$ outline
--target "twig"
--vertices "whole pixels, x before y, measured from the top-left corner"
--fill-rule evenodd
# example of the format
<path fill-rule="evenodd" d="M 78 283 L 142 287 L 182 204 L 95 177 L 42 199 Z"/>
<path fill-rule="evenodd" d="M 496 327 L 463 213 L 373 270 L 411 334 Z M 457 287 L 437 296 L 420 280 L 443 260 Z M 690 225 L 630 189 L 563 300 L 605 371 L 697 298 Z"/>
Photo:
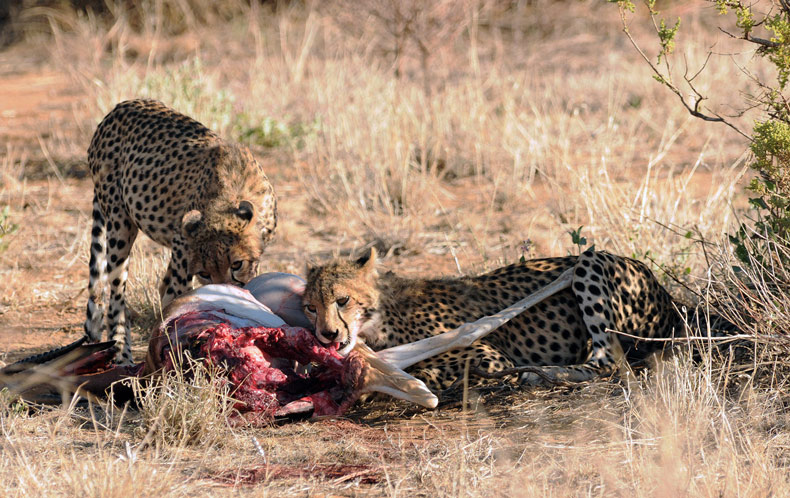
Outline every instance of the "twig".
<path fill-rule="evenodd" d="M 688 62 L 685 55 L 684 56 L 685 63 L 686 67 L 686 71 L 684 73 L 684 79 L 689 82 L 695 79 L 703 72 L 709 61 L 713 53 L 712 51 L 709 51 L 704 62 L 700 67 L 698 71 L 692 76 L 688 79 Z"/>
<path fill-rule="evenodd" d="M 655 259 L 649 256 L 645 257 L 656 266 L 666 275 L 677 284 L 701 300 L 703 297 L 701 293 L 689 287 L 686 283 L 682 281 L 672 272 L 671 272 L 655 261 Z"/>
<path fill-rule="evenodd" d="M 742 40 L 747 41 L 762 46 L 762 47 L 775 48 L 780 46 L 780 44 L 766 39 L 751 36 L 749 33 L 745 33 L 743 36 L 739 36 L 735 35 L 720 27 L 718 29 L 722 32 L 734 39 Z"/>
<path fill-rule="evenodd" d="M 706 114 L 700 108 L 701 102 L 705 100 L 688 80 L 686 80 L 694 93 L 699 97 L 695 99 L 693 108 L 688 102 L 680 90 L 671 80 L 671 72 L 665 77 L 641 49 L 634 39 L 629 30 L 624 8 L 620 7 L 621 18 L 624 32 L 632 45 L 660 81 L 668 87 L 677 96 L 681 103 L 691 115 L 700 119 L 711 122 L 719 122 L 724 124 L 729 127 L 748 140 L 752 141 L 751 137 L 742 131 L 732 123 L 716 113 Z M 654 20 L 652 14 L 650 18 Z"/>
<path fill-rule="evenodd" d="M 745 339 L 756 341 L 770 342 L 771 337 L 760 337 L 750 334 L 738 334 L 726 336 L 696 336 L 674 337 L 643 337 L 612 329 L 607 328 L 606 332 L 612 333 L 641 341 L 650 342 L 686 342 L 701 341 L 730 342 Z"/>

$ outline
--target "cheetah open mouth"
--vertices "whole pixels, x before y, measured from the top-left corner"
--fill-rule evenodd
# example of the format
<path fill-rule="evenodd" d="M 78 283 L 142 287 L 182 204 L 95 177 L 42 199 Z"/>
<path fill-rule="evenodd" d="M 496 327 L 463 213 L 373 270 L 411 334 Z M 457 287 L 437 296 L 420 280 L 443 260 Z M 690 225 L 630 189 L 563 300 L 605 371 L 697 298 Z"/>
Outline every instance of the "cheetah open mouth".
<path fill-rule="evenodd" d="M 341 342 L 335 342 L 331 343 L 326 347 L 330 347 L 336 349 L 341 356 L 345 356 L 349 354 L 353 349 L 357 342 L 357 335 L 353 334 L 352 336 L 348 337 L 345 341 Z"/>

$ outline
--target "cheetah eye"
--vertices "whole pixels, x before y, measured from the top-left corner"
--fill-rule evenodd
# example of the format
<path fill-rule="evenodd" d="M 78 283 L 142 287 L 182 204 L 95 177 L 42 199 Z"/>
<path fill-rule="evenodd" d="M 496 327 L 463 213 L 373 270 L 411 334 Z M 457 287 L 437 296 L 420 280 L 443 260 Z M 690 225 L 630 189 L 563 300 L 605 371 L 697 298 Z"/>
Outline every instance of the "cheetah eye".
<path fill-rule="evenodd" d="M 315 306 L 309 304 L 305 304 L 307 305 L 304 305 L 304 309 L 308 312 L 314 314 L 316 313 L 316 309 Z"/>
<path fill-rule="evenodd" d="M 210 280 L 211 278 L 210 274 L 208 272 L 202 271 L 201 272 L 197 272 L 196 275 L 201 279 L 206 280 Z"/>
<path fill-rule="evenodd" d="M 336 302 L 339 307 L 343 307 L 347 304 L 349 300 L 349 296 L 344 296 L 337 299 Z"/>
<path fill-rule="evenodd" d="M 235 262 L 231 265 L 231 270 L 233 271 L 237 271 L 241 269 L 243 267 L 244 261 L 240 260 Z"/>

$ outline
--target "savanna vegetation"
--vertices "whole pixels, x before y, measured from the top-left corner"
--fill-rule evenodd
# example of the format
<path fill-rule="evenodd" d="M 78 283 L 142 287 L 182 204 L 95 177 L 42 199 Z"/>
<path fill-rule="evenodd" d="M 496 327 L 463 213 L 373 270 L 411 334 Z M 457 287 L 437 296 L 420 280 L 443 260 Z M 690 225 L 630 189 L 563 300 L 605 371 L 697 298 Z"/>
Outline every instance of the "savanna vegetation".
<path fill-rule="evenodd" d="M 91 188 L 84 154 L 96 124 L 119 100 L 140 96 L 156 98 L 254 150 L 278 191 L 282 220 L 262 265 L 269 270 L 302 273 L 306 263 L 376 245 L 387 268 L 413 275 L 469 274 L 526 258 L 575 253 L 590 245 L 645 261 L 677 299 L 725 314 L 753 338 L 748 360 L 704 351 L 693 359 L 684 346 L 651 368 L 584 385 L 524 389 L 507 385 L 446 393 L 438 411 L 426 411 L 385 399 L 359 404 L 346 418 L 253 429 L 227 426 L 227 395 L 204 371 L 188 382 L 178 372 L 153 389 L 138 385 L 142 400 L 137 410 L 67 399 L 55 409 L 23 405 L 7 391 L 0 393 L 0 491 L 3 496 L 295 495 L 480 496 L 584 495 L 653 496 L 782 496 L 790 493 L 790 428 L 787 351 L 787 114 L 786 107 L 788 20 L 784 2 L 686 2 L 632 3 L 473 0 L 288 2 L 178 0 L 39 2 L 25 0 L 0 6 L 0 360 L 7 362 L 80 337 L 86 296 Z M 135 353 L 141 357 L 159 310 L 157 287 L 168 253 L 148 240 L 134 245 L 128 293 L 134 316 Z"/>

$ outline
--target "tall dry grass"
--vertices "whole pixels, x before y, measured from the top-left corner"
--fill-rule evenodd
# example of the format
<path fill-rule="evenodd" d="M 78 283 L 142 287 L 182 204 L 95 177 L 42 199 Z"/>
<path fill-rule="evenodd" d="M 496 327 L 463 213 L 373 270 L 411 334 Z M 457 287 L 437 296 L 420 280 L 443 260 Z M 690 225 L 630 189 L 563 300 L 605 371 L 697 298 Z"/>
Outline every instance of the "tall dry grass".
<path fill-rule="evenodd" d="M 597 411 L 588 406 L 573 430 L 559 440 L 543 433 L 538 435 L 534 451 L 526 452 L 522 463 L 527 469 L 512 489 L 525 489 L 528 496 L 548 489 L 557 490 L 559 495 L 585 494 L 627 496 L 759 496 L 786 493 L 789 485 L 786 472 L 787 416 L 783 407 L 783 383 L 767 389 L 756 388 L 748 377 L 735 377 L 726 372 L 682 358 L 676 358 L 650 377 L 623 387 L 621 396 L 606 397 Z"/>
<path fill-rule="evenodd" d="M 229 137 L 249 144 L 261 157 L 281 196 L 283 218 L 279 240 L 267 251 L 273 265 L 302 267 L 303 256 L 339 254 L 372 242 L 390 256 L 386 263 L 413 273 L 470 272 L 517 260 L 527 238 L 533 243 L 528 256 L 560 255 L 575 250 L 567 231 L 579 228 L 596 247 L 647 260 L 676 295 L 685 293 L 658 269 L 674 270 L 691 289 L 708 290 L 710 278 L 706 258 L 694 238 L 723 241 L 743 206 L 744 143 L 731 132 L 691 119 L 651 77 L 621 36 L 616 10 L 590 3 L 520 2 L 509 11 L 498 2 L 463 2 L 458 33 L 437 35 L 428 73 L 414 44 L 398 50 L 369 9 L 387 2 L 365 2 L 353 30 L 343 15 L 320 4 L 268 6 L 253 2 L 228 2 L 230 13 L 201 17 L 210 2 L 150 0 L 142 10 L 109 1 L 109 15 L 36 9 L 23 18 L 46 22 L 52 54 L 47 66 L 69 76 L 81 99 L 75 105 L 73 133 L 40 138 L 58 167 L 59 156 L 84 149 L 98 120 L 120 100 L 141 96 L 159 98 Z M 692 362 L 682 355 L 637 378 L 570 389 L 473 392 L 471 408 L 414 413 L 402 405 L 381 402 L 350 414 L 356 425 L 331 421 L 258 429 L 225 429 L 212 392 L 176 378 L 167 389 L 152 390 L 140 410 L 122 414 L 104 407 L 27 411 L 0 396 L 1 495 L 18 496 L 49 494 L 124 495 L 369 493 L 388 496 L 681 495 L 756 496 L 788 494 L 787 385 L 783 371 L 734 372 L 712 361 Z M 155 322 L 158 306 L 157 286 L 168 256 L 151 242 L 134 247 L 129 280 L 130 304 Z M 0 165 L 4 201 L 29 235 L 34 218 L 25 216 L 27 152 L 9 149 Z M 703 10 L 693 11 L 681 4 L 674 7 L 684 15 L 685 58 L 692 69 L 703 63 L 707 46 L 727 44 Z M 699 80 L 700 89 L 714 88 L 724 108 L 751 85 L 720 59 Z M 61 265 L 87 264 L 88 210 L 67 244 L 60 241 Z M 376 478 L 366 484 L 321 473 L 327 465 L 364 465 Z M 28 246 L 51 247 L 49 235 L 36 233 Z M 21 302 L 30 298 L 21 282 L 11 289 Z M 649 40 L 645 26 L 631 26 L 637 39 Z M 69 184 L 53 173 L 51 193 Z M 37 215 L 56 214 L 44 203 Z M 252 482 L 249 469 L 264 469 Z M 17 262 L 26 257 L 9 249 Z M 369 412 L 383 411 L 384 422 Z"/>
<path fill-rule="evenodd" d="M 225 135 L 264 146 L 294 166 L 313 210 L 320 215 L 341 219 L 358 243 L 376 238 L 419 253 L 432 226 L 447 225 L 455 229 L 430 242 L 446 252 L 444 235 L 472 248 L 469 257 L 495 244 L 504 227 L 490 225 L 494 219 L 521 238 L 548 238 L 527 228 L 540 216 L 543 230 L 559 234 L 541 242 L 541 252 L 556 253 L 567 247 L 566 230 L 583 224 L 599 245 L 641 255 L 651 246 L 667 247 L 658 240 L 640 240 L 662 231 L 655 223 L 699 226 L 705 235 L 718 238 L 732 220 L 724 208 L 738 188 L 737 138 L 690 119 L 648 76 L 648 72 L 624 47 L 610 12 L 587 4 L 574 13 L 591 12 L 591 25 L 579 26 L 568 13 L 555 38 L 529 34 L 545 20 L 531 10 L 521 18 L 521 35 L 516 39 L 505 15 L 487 3 L 468 3 L 464 34 L 444 41 L 441 64 L 434 64 L 433 90 L 426 95 L 418 61 L 399 62 L 398 75 L 387 57 L 377 57 L 387 39 L 355 38 L 338 18 L 321 11 L 283 7 L 276 12 L 254 4 L 210 38 L 170 37 L 154 20 L 137 29 L 120 16 L 110 28 L 93 17 L 54 23 L 56 52 L 68 63 L 62 67 L 94 97 L 86 102 L 95 121 L 122 99 L 139 96 L 156 97 L 199 119 Z M 706 72 L 702 88 L 733 77 L 723 63 Z M 748 78 L 736 85 L 727 85 L 720 95 L 723 103 L 749 87 Z M 708 184 L 722 187 L 690 196 L 683 190 L 689 185 Z M 690 50 L 686 57 L 691 68 L 703 63 L 705 53 Z M 715 33 L 702 29 L 695 47 L 710 43 Z M 473 191 L 473 200 L 458 195 L 458 190 Z M 556 17 L 562 11 L 548 9 L 543 17 Z M 513 211 L 517 218 L 507 220 L 502 211 Z M 562 49 L 566 39 L 575 41 L 573 48 Z M 657 259 L 669 260 L 675 255 L 664 252 Z M 540 209 L 527 215 L 524 205 Z"/>

